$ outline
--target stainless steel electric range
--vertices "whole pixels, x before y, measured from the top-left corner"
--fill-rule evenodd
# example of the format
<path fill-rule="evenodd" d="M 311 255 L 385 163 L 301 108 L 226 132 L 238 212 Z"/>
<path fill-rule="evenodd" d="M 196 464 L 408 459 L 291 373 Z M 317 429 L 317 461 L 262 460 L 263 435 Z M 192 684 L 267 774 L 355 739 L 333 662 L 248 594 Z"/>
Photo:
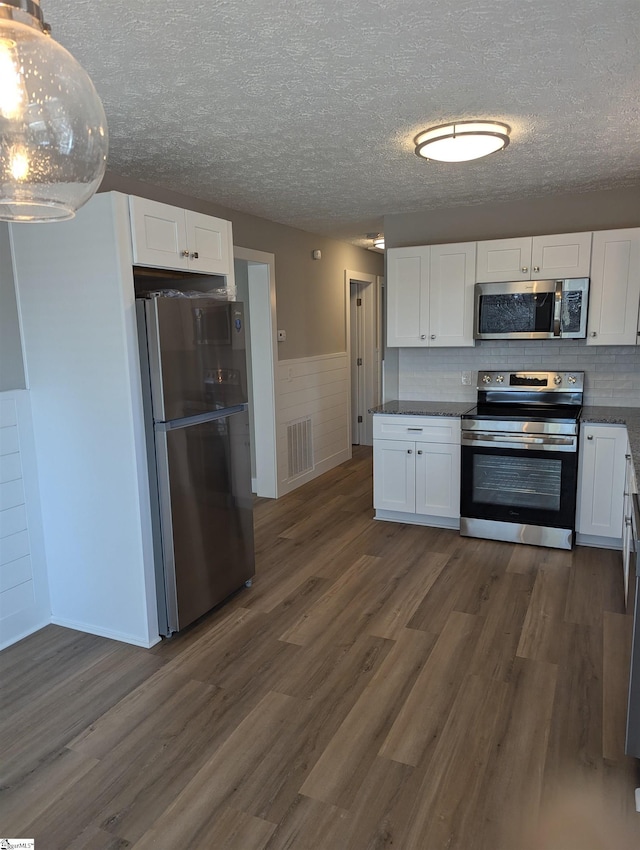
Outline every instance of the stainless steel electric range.
<path fill-rule="evenodd" d="M 478 373 L 477 406 L 462 416 L 461 535 L 567 549 L 574 547 L 579 420 L 583 397 L 584 372 L 516 371 L 488 371 Z"/>

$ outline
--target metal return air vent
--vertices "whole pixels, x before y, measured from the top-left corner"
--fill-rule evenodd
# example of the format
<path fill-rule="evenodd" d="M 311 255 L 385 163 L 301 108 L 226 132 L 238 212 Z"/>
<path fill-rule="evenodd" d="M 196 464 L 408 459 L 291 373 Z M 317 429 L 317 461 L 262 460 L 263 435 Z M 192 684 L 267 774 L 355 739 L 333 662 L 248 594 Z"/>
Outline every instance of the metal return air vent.
<path fill-rule="evenodd" d="M 305 418 L 287 423 L 288 476 L 289 480 L 295 478 L 306 472 L 314 469 L 312 435 L 312 425 L 311 418 Z"/>

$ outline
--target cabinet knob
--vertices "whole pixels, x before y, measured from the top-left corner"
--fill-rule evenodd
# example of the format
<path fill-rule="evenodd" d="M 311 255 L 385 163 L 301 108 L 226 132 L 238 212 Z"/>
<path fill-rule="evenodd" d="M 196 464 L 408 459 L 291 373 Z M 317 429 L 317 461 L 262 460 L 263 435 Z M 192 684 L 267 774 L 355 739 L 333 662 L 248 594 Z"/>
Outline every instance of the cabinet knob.
<path fill-rule="evenodd" d="M 413 452 L 414 451 L 410 449 L 408 450 L 407 451 L 408 454 L 412 454 Z"/>
<path fill-rule="evenodd" d="M 189 252 L 188 250 L 185 250 L 181 251 L 181 256 L 185 258 L 188 258 L 189 256 Z"/>
<path fill-rule="evenodd" d="M 437 335 L 433 334 L 429 337 L 433 340 L 435 340 Z"/>
<path fill-rule="evenodd" d="M 591 332 L 590 332 L 589 336 L 593 338 L 597 336 L 597 332 L 593 331 Z"/>
<path fill-rule="evenodd" d="M 533 269 L 533 271 L 537 273 L 540 272 L 540 267 L 538 266 L 534 266 Z"/>
<path fill-rule="evenodd" d="M 418 455 L 422 455 L 423 453 L 423 451 L 422 450 L 418 450 L 417 453 Z"/>
<path fill-rule="evenodd" d="M 529 269 L 527 268 L 529 267 L 522 267 L 521 270 L 522 273 L 527 273 Z"/>
<path fill-rule="evenodd" d="M 419 337 L 423 340 L 426 339 L 426 335 L 424 334 L 423 334 Z"/>
<path fill-rule="evenodd" d="M 190 254 L 190 258 L 193 259 L 198 259 L 199 257 L 199 253 L 197 252 L 193 252 Z"/>
<path fill-rule="evenodd" d="M 587 436 L 587 439 L 591 441 L 592 441 L 594 437 L 593 436 L 592 434 L 591 434 Z"/>

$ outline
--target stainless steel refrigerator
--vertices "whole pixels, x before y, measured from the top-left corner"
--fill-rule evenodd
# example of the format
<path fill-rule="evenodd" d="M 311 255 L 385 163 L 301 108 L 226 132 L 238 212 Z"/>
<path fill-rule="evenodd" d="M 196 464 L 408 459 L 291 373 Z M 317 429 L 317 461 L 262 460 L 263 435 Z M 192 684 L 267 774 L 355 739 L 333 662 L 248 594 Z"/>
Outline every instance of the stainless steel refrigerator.
<path fill-rule="evenodd" d="M 174 297 L 155 293 L 136 301 L 151 495 L 160 634 L 168 636 L 196 620 L 244 584 L 250 584 L 255 571 L 244 318 L 242 304 L 203 297 Z"/>

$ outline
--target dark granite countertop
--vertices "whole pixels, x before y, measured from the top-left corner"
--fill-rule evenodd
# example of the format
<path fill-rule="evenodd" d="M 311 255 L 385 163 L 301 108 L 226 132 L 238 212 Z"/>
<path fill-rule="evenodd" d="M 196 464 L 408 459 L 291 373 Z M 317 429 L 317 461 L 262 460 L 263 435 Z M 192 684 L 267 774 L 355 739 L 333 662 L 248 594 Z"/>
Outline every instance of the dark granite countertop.
<path fill-rule="evenodd" d="M 627 427 L 631 452 L 637 477 L 640 473 L 640 407 L 622 407 L 587 405 L 582 408 L 581 422 L 596 424 L 619 424 Z"/>
<path fill-rule="evenodd" d="M 640 407 L 624 407 L 587 405 L 582 408 L 581 422 L 596 424 L 618 424 L 626 426 L 637 476 L 640 477 Z M 475 405 L 470 402 L 393 400 L 369 409 L 369 413 L 376 414 L 426 416 L 460 417 Z"/>
<path fill-rule="evenodd" d="M 378 414 L 401 415 L 459 417 L 474 406 L 473 402 L 427 401 L 395 400 L 386 402 L 373 408 L 369 409 L 369 413 Z"/>

